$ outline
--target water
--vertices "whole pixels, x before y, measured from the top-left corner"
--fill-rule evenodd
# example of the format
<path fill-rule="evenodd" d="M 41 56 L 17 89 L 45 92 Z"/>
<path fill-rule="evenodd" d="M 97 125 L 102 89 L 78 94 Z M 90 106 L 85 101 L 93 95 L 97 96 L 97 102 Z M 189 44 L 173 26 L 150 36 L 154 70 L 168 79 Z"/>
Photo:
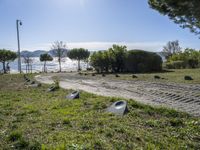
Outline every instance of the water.
<path fill-rule="evenodd" d="M 61 63 L 62 71 L 76 71 L 77 69 L 77 65 L 78 67 L 77 61 L 74 61 L 68 58 L 64 58 Z M 32 72 L 41 72 L 43 68 L 44 62 L 40 62 L 39 57 L 35 57 L 31 58 L 33 60 L 32 67 Z M 59 67 L 58 58 L 54 57 L 53 60 L 54 61 L 48 61 L 46 65 L 48 72 L 54 71 L 58 71 L 59 69 Z M 18 71 L 18 61 L 17 59 L 14 61 L 9 63 L 10 69 L 12 74 L 13 73 L 17 73 Z M 82 69 L 86 69 L 87 68 L 87 64 L 85 62 L 81 62 L 81 67 Z M 22 71 L 25 72 L 26 72 L 26 65 L 27 64 L 23 63 L 23 58 L 22 60 Z M 0 66 L 0 70 L 2 70 L 3 69 L 2 64 L 1 62 Z"/>

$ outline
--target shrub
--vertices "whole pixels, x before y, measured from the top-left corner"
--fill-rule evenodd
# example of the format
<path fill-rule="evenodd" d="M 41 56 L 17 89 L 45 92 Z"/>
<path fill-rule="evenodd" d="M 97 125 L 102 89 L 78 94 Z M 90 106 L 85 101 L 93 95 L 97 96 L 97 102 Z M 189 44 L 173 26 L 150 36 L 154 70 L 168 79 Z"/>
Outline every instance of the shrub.
<path fill-rule="evenodd" d="M 54 80 L 56 90 L 57 89 L 61 88 L 60 87 L 59 84 L 59 80 L 55 79 L 57 80 Z"/>
<path fill-rule="evenodd" d="M 187 67 L 190 68 L 197 68 L 198 66 L 198 60 L 197 59 L 193 59 L 191 58 L 187 60 Z"/>
<path fill-rule="evenodd" d="M 113 45 L 113 48 L 111 48 L 107 51 L 101 51 L 95 52 L 91 55 L 90 60 L 90 65 L 94 67 L 97 72 L 109 72 L 107 71 L 116 72 L 126 72 L 124 71 L 141 73 L 148 72 L 154 72 L 161 71 L 162 69 L 162 58 L 158 55 L 156 53 L 144 51 L 142 50 L 133 50 L 127 51 L 125 46 L 121 46 Z"/>
<path fill-rule="evenodd" d="M 182 69 L 186 68 L 186 65 L 187 63 L 183 61 L 172 61 L 167 63 L 166 64 L 166 68 L 169 69 Z"/>
<path fill-rule="evenodd" d="M 166 67 L 169 69 L 178 69 L 187 68 L 185 67 L 190 68 L 195 68 L 199 67 L 200 57 L 200 51 L 198 51 L 194 49 L 188 49 L 188 48 L 183 51 L 185 52 L 182 52 L 176 53 L 169 57 L 167 61 L 170 62 L 166 64 Z"/>
<path fill-rule="evenodd" d="M 125 66 L 127 71 L 132 72 L 139 72 L 137 73 L 160 71 L 162 70 L 162 58 L 158 55 L 155 53 L 145 51 L 141 50 L 131 50 L 127 52 L 127 56 L 125 62 Z"/>
<path fill-rule="evenodd" d="M 174 67 L 172 63 L 170 62 L 168 62 L 164 64 L 164 68 L 169 69 L 174 69 Z"/>

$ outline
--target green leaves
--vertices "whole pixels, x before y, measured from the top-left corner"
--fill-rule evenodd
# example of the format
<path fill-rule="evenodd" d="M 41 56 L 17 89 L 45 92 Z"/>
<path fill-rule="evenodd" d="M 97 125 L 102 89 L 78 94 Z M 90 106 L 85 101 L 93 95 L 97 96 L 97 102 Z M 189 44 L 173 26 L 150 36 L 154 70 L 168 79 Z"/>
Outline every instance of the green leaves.
<path fill-rule="evenodd" d="M 84 60 L 88 58 L 90 54 L 90 53 L 87 49 L 81 48 L 75 48 L 69 51 L 68 52 L 68 56 L 70 59 L 77 60 Z"/>
<path fill-rule="evenodd" d="M 74 60 L 78 60 L 78 70 L 82 69 L 80 67 L 80 60 L 87 60 L 90 54 L 90 53 L 87 49 L 81 48 L 75 48 L 73 49 L 67 52 L 69 53 L 67 54 L 70 59 Z"/>
<path fill-rule="evenodd" d="M 5 74 L 8 70 L 8 67 L 6 70 L 5 64 L 6 60 L 8 62 L 9 61 L 13 61 L 17 58 L 17 54 L 16 53 L 9 50 L 4 49 L 0 49 L 0 61 L 3 65 L 3 70 Z"/>
<path fill-rule="evenodd" d="M 53 60 L 52 56 L 46 53 L 47 54 L 41 54 L 40 57 L 40 61 L 52 61 Z"/>
<path fill-rule="evenodd" d="M 166 15 L 177 24 L 178 24 L 183 28 L 189 28 L 191 32 L 195 33 L 196 34 L 200 34 L 200 13 L 199 15 L 200 9 L 200 1 L 198 0 L 149 0 L 148 2 L 151 8 L 156 10 L 160 13 L 164 15 Z"/>
<path fill-rule="evenodd" d="M 0 49 L 0 62 L 13 61 L 17 58 L 17 54 L 16 53 L 9 50 L 4 49 Z"/>
<path fill-rule="evenodd" d="M 140 50 L 133 50 L 127 51 L 126 46 L 113 45 L 113 47 L 106 51 L 101 51 L 95 52 L 91 55 L 90 60 L 91 65 L 94 67 L 97 72 L 101 72 L 106 71 L 106 72 L 110 71 L 119 72 L 123 72 L 127 71 L 132 72 L 143 72 L 160 71 L 162 68 L 162 61 L 161 57 L 154 53 L 144 51 Z"/>
<path fill-rule="evenodd" d="M 111 68 L 112 71 L 118 72 L 122 72 L 124 69 L 126 54 L 127 51 L 126 46 L 113 45 L 113 47 L 108 49 L 107 51 L 100 51 L 93 53 L 91 57 L 90 58 L 91 65 L 98 71 L 102 72 L 104 71 L 108 72 Z"/>

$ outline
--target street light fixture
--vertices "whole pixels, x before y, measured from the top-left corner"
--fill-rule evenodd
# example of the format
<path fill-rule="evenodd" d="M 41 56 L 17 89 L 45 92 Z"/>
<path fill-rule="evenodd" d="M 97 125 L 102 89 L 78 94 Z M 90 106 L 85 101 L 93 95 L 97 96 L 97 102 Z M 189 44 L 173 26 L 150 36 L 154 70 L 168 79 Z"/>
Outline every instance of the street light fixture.
<path fill-rule="evenodd" d="M 18 71 L 21 73 L 22 72 L 21 67 L 21 62 L 20 49 L 20 45 L 19 32 L 19 24 L 21 27 L 22 23 L 21 20 L 16 20 L 17 34 L 18 48 Z"/>

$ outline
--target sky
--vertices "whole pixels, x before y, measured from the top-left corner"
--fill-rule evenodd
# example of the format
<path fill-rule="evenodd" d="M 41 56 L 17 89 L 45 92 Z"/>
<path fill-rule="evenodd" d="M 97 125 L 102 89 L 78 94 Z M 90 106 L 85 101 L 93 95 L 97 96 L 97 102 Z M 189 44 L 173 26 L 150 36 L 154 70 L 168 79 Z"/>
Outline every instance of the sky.
<path fill-rule="evenodd" d="M 69 49 L 82 47 L 91 50 L 106 50 L 114 44 L 125 45 L 130 49 L 141 49 L 151 51 L 161 51 L 163 47 L 168 41 L 179 40 L 180 46 L 183 48 L 189 48 L 200 49 L 200 40 L 197 35 L 195 35 L 187 29 L 183 29 L 173 22 L 166 16 L 161 15 L 156 11 L 150 8 L 148 4 L 148 0 L 0 0 L 0 49 L 9 49 L 17 52 L 16 18 L 22 21 L 23 25 L 19 27 L 20 36 L 21 50 L 27 50 L 31 51 L 36 50 L 50 50 L 53 42 L 58 41 L 64 41 Z"/>

